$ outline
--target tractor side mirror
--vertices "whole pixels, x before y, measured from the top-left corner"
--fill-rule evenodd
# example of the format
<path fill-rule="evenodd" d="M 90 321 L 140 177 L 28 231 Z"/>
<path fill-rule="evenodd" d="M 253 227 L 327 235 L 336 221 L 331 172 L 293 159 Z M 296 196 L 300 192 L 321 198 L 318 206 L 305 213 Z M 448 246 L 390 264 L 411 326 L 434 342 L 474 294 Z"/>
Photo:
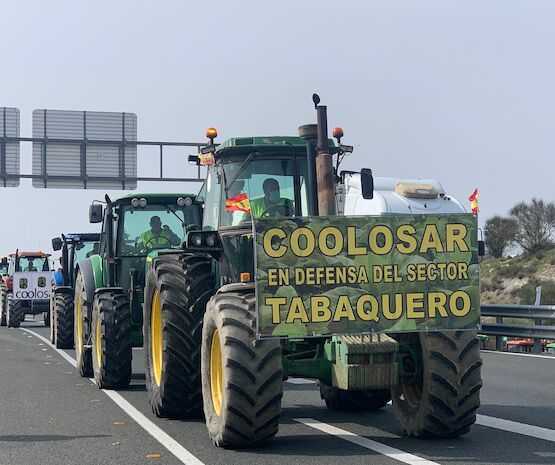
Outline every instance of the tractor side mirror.
<path fill-rule="evenodd" d="M 1 262 L 0 260 L 0 265 L 4 266 L 8 266 L 8 261 L 7 257 L 2 257 Z"/>
<path fill-rule="evenodd" d="M 374 182 L 372 173 L 371 169 L 363 168 L 361 170 L 360 177 L 361 181 L 362 197 L 365 199 L 373 199 L 374 189 Z"/>
<path fill-rule="evenodd" d="M 103 208 L 101 204 L 92 204 L 89 208 L 89 222 L 92 223 L 98 223 L 102 222 L 103 218 Z"/>
<path fill-rule="evenodd" d="M 58 251 L 62 249 L 62 239 L 58 237 L 52 239 L 52 247 L 54 251 Z"/>

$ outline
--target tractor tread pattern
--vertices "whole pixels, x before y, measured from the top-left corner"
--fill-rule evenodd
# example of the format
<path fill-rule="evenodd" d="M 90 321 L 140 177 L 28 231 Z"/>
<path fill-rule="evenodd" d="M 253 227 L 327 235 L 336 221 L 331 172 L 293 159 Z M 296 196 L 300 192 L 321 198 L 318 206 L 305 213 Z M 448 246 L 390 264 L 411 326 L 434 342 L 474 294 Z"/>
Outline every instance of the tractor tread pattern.
<path fill-rule="evenodd" d="M 132 343 L 131 312 L 128 299 L 125 295 L 108 291 L 95 294 L 93 306 L 93 347 L 92 354 L 95 380 L 98 386 L 103 389 L 121 389 L 129 386 L 132 372 Z M 100 321 L 101 362 L 99 366 L 96 354 L 96 341 L 97 317 Z"/>
<path fill-rule="evenodd" d="M 207 298 L 203 297 L 213 289 L 213 279 L 211 271 L 211 259 L 203 256 L 169 254 L 158 257 L 147 277 L 143 323 L 145 343 L 145 372 L 150 404 L 154 413 L 159 417 L 176 418 L 198 417 L 202 411 L 202 396 L 200 372 L 202 325 Z M 159 386 L 155 383 L 152 365 L 150 348 L 151 302 L 155 289 L 159 292 L 162 317 L 163 348 L 161 381 Z"/>
<path fill-rule="evenodd" d="M 7 327 L 18 328 L 25 317 L 25 306 L 23 301 L 18 300 L 14 300 L 13 293 L 9 292 L 7 294 L 7 308 L 6 317 Z"/>
<path fill-rule="evenodd" d="M 74 345 L 76 349 L 76 360 L 77 366 L 80 376 L 89 378 L 93 376 L 92 352 L 90 346 L 86 347 L 84 346 L 80 352 L 77 349 L 77 340 L 76 336 L 77 326 L 75 318 L 76 313 L 75 304 L 77 298 L 80 298 L 82 310 L 82 319 L 81 323 L 82 327 L 82 335 L 83 344 L 86 344 L 89 338 L 91 325 L 90 319 L 92 312 L 92 302 L 87 301 L 87 294 L 84 285 L 84 280 L 82 274 L 79 272 L 76 279 L 74 299 L 74 314 L 73 318 L 74 322 Z"/>
<path fill-rule="evenodd" d="M 203 352 L 202 359 L 204 410 L 211 439 L 217 446 L 234 449 L 258 446 L 272 439 L 278 431 L 281 411 L 281 401 L 283 394 L 283 377 L 280 342 L 276 340 L 256 340 L 256 328 L 255 297 L 253 293 L 228 292 L 214 295 L 209 302 L 205 319 L 205 330 L 203 336 Z M 225 373 L 223 391 L 224 399 L 220 416 L 216 415 L 212 403 L 210 380 L 210 348 L 214 328 L 218 329 Z"/>
<path fill-rule="evenodd" d="M 3 283 L 0 289 L 0 326 L 6 326 L 7 324 L 6 318 L 7 314 L 7 288 L 6 288 Z"/>
<path fill-rule="evenodd" d="M 54 316 L 54 337 L 56 347 L 60 349 L 72 349 L 74 342 L 74 306 L 73 295 L 66 293 L 54 292 Z"/>
<path fill-rule="evenodd" d="M 393 403 L 396 415 L 402 426 L 411 437 L 456 437 L 467 433 L 476 420 L 476 411 L 480 404 L 480 391 L 482 384 L 480 368 L 482 364 L 476 331 L 455 331 L 457 332 L 421 333 L 420 338 L 423 359 L 428 368 L 424 368 L 424 377 L 427 377 L 427 392 L 422 392 L 420 404 L 416 412 L 408 412 L 403 406 L 403 402 L 398 400 L 397 396 L 393 395 Z"/>

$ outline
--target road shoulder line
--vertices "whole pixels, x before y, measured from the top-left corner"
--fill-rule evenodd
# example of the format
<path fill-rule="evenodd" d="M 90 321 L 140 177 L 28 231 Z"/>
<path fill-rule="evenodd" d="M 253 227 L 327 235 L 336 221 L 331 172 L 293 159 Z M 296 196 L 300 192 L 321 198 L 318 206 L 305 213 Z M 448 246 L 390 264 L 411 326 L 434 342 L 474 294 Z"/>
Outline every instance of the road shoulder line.
<path fill-rule="evenodd" d="M 476 424 L 483 426 L 510 432 L 548 441 L 555 442 L 555 430 L 550 429 L 527 424 L 485 415 L 477 414 L 477 419 Z"/>
<path fill-rule="evenodd" d="M 185 465 L 206 465 L 198 459 L 168 434 L 146 417 L 122 396 L 114 390 L 100 390 L 103 392 L 140 426 Z M 48 339 L 33 331 L 25 328 L 20 329 L 36 337 L 53 349 L 69 363 L 76 368 L 76 361 L 72 358 L 64 351 L 55 347 Z"/>
<path fill-rule="evenodd" d="M 300 423 L 317 430 L 334 436 L 373 451 L 377 452 L 390 458 L 410 465 L 439 465 L 438 463 L 423 458 L 370 439 L 360 436 L 346 430 L 316 420 L 311 418 L 295 418 L 294 420 Z"/>

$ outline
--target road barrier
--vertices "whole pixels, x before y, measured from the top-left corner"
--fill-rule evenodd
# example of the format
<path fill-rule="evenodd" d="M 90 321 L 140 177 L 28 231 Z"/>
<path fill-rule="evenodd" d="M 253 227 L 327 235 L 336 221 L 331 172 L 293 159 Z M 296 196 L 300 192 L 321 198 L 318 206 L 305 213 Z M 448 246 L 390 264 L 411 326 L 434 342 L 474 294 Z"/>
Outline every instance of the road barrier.
<path fill-rule="evenodd" d="M 510 337 L 532 338 L 534 341 L 533 352 L 541 352 L 541 339 L 548 339 L 555 340 L 555 309 L 555 305 L 519 305 L 497 304 L 481 304 L 481 316 L 496 317 L 496 323 L 482 323 L 482 328 L 481 333 L 487 335 L 496 336 L 496 350 L 503 350 L 503 336 Z M 511 324 L 503 322 L 503 318 L 528 319 L 534 320 L 534 325 L 524 324 Z M 546 325 L 547 320 L 550 324 Z"/>

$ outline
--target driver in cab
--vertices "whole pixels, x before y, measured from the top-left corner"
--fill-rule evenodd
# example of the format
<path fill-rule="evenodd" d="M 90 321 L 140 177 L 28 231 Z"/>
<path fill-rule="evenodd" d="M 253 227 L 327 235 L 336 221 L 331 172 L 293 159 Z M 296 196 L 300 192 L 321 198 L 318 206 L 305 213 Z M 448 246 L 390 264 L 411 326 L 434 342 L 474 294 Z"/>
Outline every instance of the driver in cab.
<path fill-rule="evenodd" d="M 145 249 L 166 246 L 178 246 L 181 242 L 180 238 L 170 229 L 168 225 L 163 226 L 159 216 L 152 216 L 150 220 L 150 229 L 141 234 L 139 245 Z"/>
<path fill-rule="evenodd" d="M 270 217 L 283 217 L 293 215 L 293 210 L 291 201 L 289 199 L 280 197 L 280 187 L 278 181 L 273 178 L 267 178 L 263 184 L 263 188 L 264 196 L 262 197 L 253 199 L 249 201 L 251 212 L 253 218 Z"/>

